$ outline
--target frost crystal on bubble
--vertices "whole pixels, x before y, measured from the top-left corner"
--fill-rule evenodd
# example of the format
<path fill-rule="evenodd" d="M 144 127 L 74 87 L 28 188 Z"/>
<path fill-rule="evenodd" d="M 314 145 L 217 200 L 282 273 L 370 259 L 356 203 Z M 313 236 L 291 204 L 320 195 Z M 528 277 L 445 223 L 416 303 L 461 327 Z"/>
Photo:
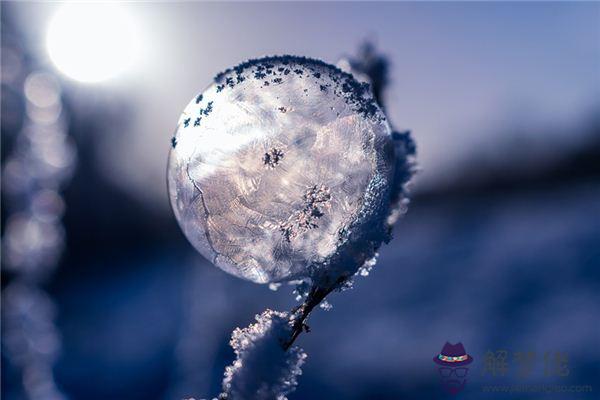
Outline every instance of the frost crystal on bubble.
<path fill-rule="evenodd" d="M 309 278 L 313 281 L 336 281 L 340 275 L 351 276 L 389 236 L 390 215 L 405 194 L 399 189 L 411 176 L 406 149 L 400 148 L 384 115 L 374 99 L 368 84 L 356 81 L 352 75 L 324 62 L 300 57 L 283 56 L 265 58 L 246 62 L 217 76 L 214 83 L 189 103 L 182 115 L 172 143 L 168 171 L 169 195 L 176 217 L 186 236 L 201 254 L 229 273 L 259 283 Z"/>
<path fill-rule="evenodd" d="M 297 377 L 302 374 L 301 367 L 306 358 L 306 353 L 301 349 L 295 346 L 287 350 L 283 349 L 282 344 L 290 338 L 291 330 L 289 314 L 270 310 L 266 310 L 260 315 L 255 316 L 257 322 L 243 329 L 235 328 L 230 343 L 236 354 L 236 359 L 231 366 L 226 367 L 223 383 L 223 392 L 219 398 L 223 400 L 286 400 L 286 395 L 293 391 L 297 385 Z"/>

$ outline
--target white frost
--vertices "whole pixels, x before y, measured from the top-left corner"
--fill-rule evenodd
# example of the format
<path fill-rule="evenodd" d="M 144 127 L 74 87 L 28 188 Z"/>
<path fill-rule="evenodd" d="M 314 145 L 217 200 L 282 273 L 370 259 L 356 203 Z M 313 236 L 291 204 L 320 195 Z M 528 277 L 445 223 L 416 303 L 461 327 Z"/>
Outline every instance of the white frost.
<path fill-rule="evenodd" d="M 301 367 L 307 357 L 305 352 L 298 347 L 294 346 L 285 351 L 283 345 L 290 339 L 291 331 L 289 313 L 267 310 L 256 316 L 256 323 L 242 329 L 236 328 L 233 333 L 230 343 L 237 356 L 232 365 L 226 367 L 222 393 L 219 398 L 225 400 L 287 400 L 286 395 L 293 391 L 297 385 L 297 378 L 301 373 Z"/>

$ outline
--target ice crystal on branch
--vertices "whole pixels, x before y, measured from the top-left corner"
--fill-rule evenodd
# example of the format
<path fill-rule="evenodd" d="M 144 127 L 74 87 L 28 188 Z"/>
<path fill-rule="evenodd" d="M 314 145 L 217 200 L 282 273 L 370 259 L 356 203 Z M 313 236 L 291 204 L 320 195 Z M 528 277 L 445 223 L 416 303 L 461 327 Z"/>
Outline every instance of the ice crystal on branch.
<path fill-rule="evenodd" d="M 388 217 L 392 210 L 398 161 L 404 162 L 407 154 L 396 152 L 391 127 L 375 99 L 368 83 L 357 81 L 352 75 L 322 61 L 295 56 L 279 56 L 248 61 L 218 75 L 212 85 L 189 103 L 181 116 L 170 155 L 168 172 L 169 194 L 175 215 L 186 236 L 198 251 L 222 269 L 237 276 L 260 283 L 306 279 L 326 286 L 336 283 L 342 275 L 349 277 L 364 263 L 389 236 Z"/>
<path fill-rule="evenodd" d="M 386 82 L 387 61 L 365 46 L 360 61 L 352 60 L 345 63 L 345 71 L 318 60 L 291 56 L 269 57 L 248 61 L 217 75 L 213 84 L 189 103 L 180 119 L 169 158 L 168 175 L 169 195 L 175 215 L 186 236 L 199 252 L 228 273 L 259 283 L 267 283 L 275 291 L 283 280 L 295 285 L 296 300 L 302 302 L 288 314 L 268 310 L 256 316 L 256 323 L 233 332 L 231 342 L 237 359 L 226 369 L 221 400 L 283 400 L 296 386 L 306 354 L 293 344 L 300 333 L 310 331 L 306 322 L 315 307 L 332 308 L 325 298 L 332 292 L 351 288 L 354 275 L 367 276 L 375 263 L 379 246 L 390 241 L 393 224 L 405 212 L 407 204 L 407 185 L 414 173 L 415 146 L 408 132 L 394 132 L 378 103 Z"/>
<path fill-rule="evenodd" d="M 294 390 L 297 384 L 297 378 L 301 373 L 301 367 L 306 357 L 306 353 L 296 346 L 284 351 L 283 344 L 288 341 L 292 333 L 289 314 L 270 310 L 266 310 L 261 314 L 256 316 L 256 323 L 242 329 L 236 328 L 233 333 L 230 343 L 236 354 L 236 359 L 231 366 L 226 367 L 225 376 L 223 383 L 223 392 L 219 398 L 223 400 L 286 400 L 286 395 Z"/>

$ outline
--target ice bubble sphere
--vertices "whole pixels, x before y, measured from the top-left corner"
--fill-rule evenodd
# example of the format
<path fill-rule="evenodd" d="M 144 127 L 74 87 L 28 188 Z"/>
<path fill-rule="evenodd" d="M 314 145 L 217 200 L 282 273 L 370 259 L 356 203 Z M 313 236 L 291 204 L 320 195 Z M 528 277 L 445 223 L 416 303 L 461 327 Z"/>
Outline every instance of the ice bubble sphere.
<path fill-rule="evenodd" d="M 219 74 L 211 85 L 188 104 L 180 118 L 172 143 L 168 166 L 168 182 L 170 201 L 176 217 L 187 238 L 202 255 L 226 272 L 259 283 L 327 276 L 328 271 L 351 265 L 358 267 L 371 257 L 389 232 L 388 220 L 393 206 L 396 154 L 390 126 L 373 97 L 368 84 L 360 83 L 349 74 L 321 61 L 300 57 L 282 56 L 252 60 Z"/>

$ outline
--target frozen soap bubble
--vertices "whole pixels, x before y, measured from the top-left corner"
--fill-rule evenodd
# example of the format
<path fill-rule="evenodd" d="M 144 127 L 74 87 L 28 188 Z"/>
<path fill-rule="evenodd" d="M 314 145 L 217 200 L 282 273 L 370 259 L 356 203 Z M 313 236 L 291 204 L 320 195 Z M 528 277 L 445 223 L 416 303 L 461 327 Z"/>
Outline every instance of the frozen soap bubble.
<path fill-rule="evenodd" d="M 394 206 L 403 196 L 401 187 L 410 175 L 405 171 L 398 173 L 397 166 L 406 164 L 406 151 L 400 154 L 385 116 L 374 100 L 368 84 L 360 83 L 351 75 L 323 62 L 300 57 L 282 56 L 252 60 L 219 74 L 208 88 L 189 103 L 181 116 L 172 144 L 168 166 L 169 195 L 175 215 L 187 238 L 201 254 L 217 266 L 234 275 L 259 283 L 304 279 L 335 280 L 345 273 L 354 273 L 376 250 L 389 234 Z"/>

